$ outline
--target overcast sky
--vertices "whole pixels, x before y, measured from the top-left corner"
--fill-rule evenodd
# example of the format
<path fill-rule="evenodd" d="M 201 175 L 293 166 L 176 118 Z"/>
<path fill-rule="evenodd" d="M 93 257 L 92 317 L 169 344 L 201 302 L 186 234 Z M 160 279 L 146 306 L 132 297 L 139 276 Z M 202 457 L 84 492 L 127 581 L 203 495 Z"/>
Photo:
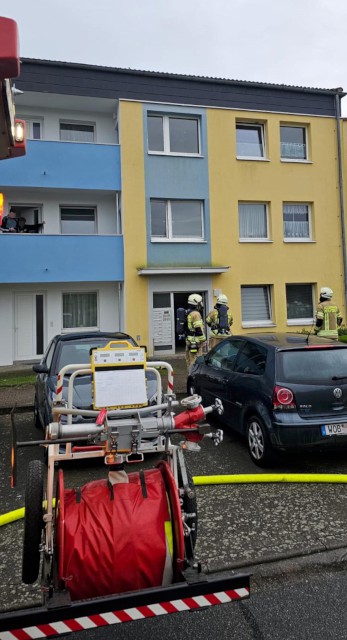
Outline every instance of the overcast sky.
<path fill-rule="evenodd" d="M 347 0 L 230 0 L 107 0 L 0 0 L 0 14 L 15 19 L 19 27 L 21 56 L 26 57 L 157 71 L 323 88 L 343 87 L 347 92 L 347 67 L 346 50 L 347 28 Z M 347 117 L 347 95 L 343 111 Z"/>

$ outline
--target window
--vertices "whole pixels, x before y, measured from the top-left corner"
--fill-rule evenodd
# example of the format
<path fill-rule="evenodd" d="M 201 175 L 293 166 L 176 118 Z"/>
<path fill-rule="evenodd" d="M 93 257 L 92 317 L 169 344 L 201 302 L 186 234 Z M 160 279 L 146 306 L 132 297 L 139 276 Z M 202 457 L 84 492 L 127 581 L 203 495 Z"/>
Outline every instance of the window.
<path fill-rule="evenodd" d="M 264 374 L 265 370 L 266 360 L 267 353 L 265 349 L 257 345 L 247 341 L 239 356 L 235 367 L 235 372 L 240 373 L 256 375 L 260 375 Z"/>
<path fill-rule="evenodd" d="M 307 323 L 312 324 L 314 312 L 313 305 L 313 301 L 312 284 L 286 284 L 287 317 L 288 324 L 303 324 Z"/>
<path fill-rule="evenodd" d="M 264 130 L 264 126 L 262 124 L 240 123 L 236 123 L 236 130 L 237 152 L 237 157 L 240 157 L 252 159 L 257 158 L 265 158 Z"/>
<path fill-rule="evenodd" d="M 233 338 L 223 342 L 215 347 L 210 353 L 208 357 L 208 364 L 217 368 L 220 368 L 226 371 L 232 371 L 236 360 L 237 355 L 244 343 L 243 340 Z"/>
<path fill-rule="evenodd" d="M 64 141 L 75 142 L 84 142 L 93 143 L 95 138 L 95 125 L 87 123 L 60 122 L 60 140 Z"/>
<path fill-rule="evenodd" d="M 310 208 L 308 204 L 301 204 L 283 203 L 283 210 L 284 236 L 284 240 L 304 241 L 311 240 Z"/>
<path fill-rule="evenodd" d="M 307 160 L 306 127 L 289 126 L 281 125 L 280 131 L 281 159 L 290 160 Z"/>
<path fill-rule="evenodd" d="M 239 203 L 238 210 L 239 208 L 239 236 L 240 240 L 268 240 L 268 224 L 267 205 L 260 203 Z"/>
<path fill-rule="evenodd" d="M 43 122 L 42 118 L 32 118 L 24 116 L 22 117 L 18 116 L 19 119 L 25 120 L 26 126 L 26 135 L 27 139 L 38 140 L 42 139 L 43 135 Z"/>
<path fill-rule="evenodd" d="M 61 234 L 91 235 L 96 232 L 96 212 L 95 208 L 65 207 L 60 207 L 61 227 Z"/>
<path fill-rule="evenodd" d="M 200 141 L 199 118 L 192 118 L 177 116 L 156 115 L 152 114 L 147 116 L 148 138 L 148 150 L 152 152 L 165 154 L 194 155 L 200 154 Z"/>
<path fill-rule="evenodd" d="M 153 199 L 151 202 L 151 236 L 152 240 L 157 241 L 169 240 L 174 241 L 202 241 L 204 236 L 203 223 L 203 204 L 201 201 L 187 200 L 161 200 Z"/>
<path fill-rule="evenodd" d="M 241 293 L 242 317 L 242 326 L 267 326 L 273 324 L 272 319 L 270 288 L 267 284 L 266 286 L 241 286 Z"/>
<path fill-rule="evenodd" d="M 63 329 L 78 328 L 97 328 L 97 292 L 89 292 L 87 293 L 63 293 Z"/>

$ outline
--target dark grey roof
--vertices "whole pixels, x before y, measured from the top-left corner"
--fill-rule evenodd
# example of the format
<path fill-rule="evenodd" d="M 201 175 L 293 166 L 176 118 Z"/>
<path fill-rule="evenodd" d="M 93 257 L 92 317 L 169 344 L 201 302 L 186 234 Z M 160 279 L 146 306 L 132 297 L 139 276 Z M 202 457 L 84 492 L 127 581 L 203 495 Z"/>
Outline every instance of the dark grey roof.
<path fill-rule="evenodd" d="M 41 64 L 74 68 L 94 70 L 99 70 L 113 72 L 164 78 L 182 79 L 192 81 L 201 81 L 227 84 L 234 85 L 240 85 L 254 87 L 266 87 L 274 89 L 283 89 L 304 92 L 337 94 L 335 93 L 346 95 L 342 87 L 332 88 L 325 88 L 305 87 L 297 85 L 289 85 L 278 83 L 270 83 L 259 81 L 253 81 L 233 79 L 210 76 L 198 76 L 186 74 L 180 74 L 168 72 L 164 72 L 126 68 L 111 67 L 104 65 L 94 65 L 82 63 L 77 63 L 71 62 L 29 58 L 21 58 L 23 63 L 29 62 L 32 64 Z"/>

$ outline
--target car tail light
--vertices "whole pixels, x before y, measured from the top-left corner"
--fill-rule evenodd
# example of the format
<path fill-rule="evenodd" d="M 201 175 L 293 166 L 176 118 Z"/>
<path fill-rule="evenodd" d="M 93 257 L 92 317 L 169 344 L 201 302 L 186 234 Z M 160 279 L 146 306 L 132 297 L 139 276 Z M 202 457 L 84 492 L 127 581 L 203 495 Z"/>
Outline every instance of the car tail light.
<path fill-rule="evenodd" d="M 296 410 L 296 404 L 295 399 L 293 393 L 290 389 L 283 387 L 279 386 L 275 386 L 273 393 L 273 397 L 272 401 L 274 410 L 278 410 L 291 411 Z"/>

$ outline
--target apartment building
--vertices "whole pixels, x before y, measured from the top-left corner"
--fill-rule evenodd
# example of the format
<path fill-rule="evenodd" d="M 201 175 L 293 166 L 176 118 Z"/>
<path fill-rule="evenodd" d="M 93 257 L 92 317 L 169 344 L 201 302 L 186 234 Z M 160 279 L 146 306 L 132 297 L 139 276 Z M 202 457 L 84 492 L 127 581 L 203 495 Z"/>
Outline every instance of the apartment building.
<path fill-rule="evenodd" d="M 16 97 L 17 116 L 26 120 L 28 129 L 27 156 L 0 164 L 0 189 L 5 195 L 5 213 L 11 206 L 19 217 L 25 217 L 29 233 L 0 235 L 0 320 L 7 331 L 2 333 L 0 364 L 38 359 L 54 334 L 82 329 L 125 330 L 148 346 L 149 353 L 159 356 L 177 353 L 184 348 L 175 335 L 175 310 L 184 304 L 192 290 L 202 294 L 206 309 L 212 307 L 220 291 L 228 295 L 234 318 L 234 333 L 254 331 L 300 331 L 312 327 L 319 286 L 331 286 L 345 316 L 345 265 L 342 156 L 339 115 L 342 89 L 315 89 L 117 69 L 76 64 L 24 59 L 16 87 L 24 92 Z"/>

